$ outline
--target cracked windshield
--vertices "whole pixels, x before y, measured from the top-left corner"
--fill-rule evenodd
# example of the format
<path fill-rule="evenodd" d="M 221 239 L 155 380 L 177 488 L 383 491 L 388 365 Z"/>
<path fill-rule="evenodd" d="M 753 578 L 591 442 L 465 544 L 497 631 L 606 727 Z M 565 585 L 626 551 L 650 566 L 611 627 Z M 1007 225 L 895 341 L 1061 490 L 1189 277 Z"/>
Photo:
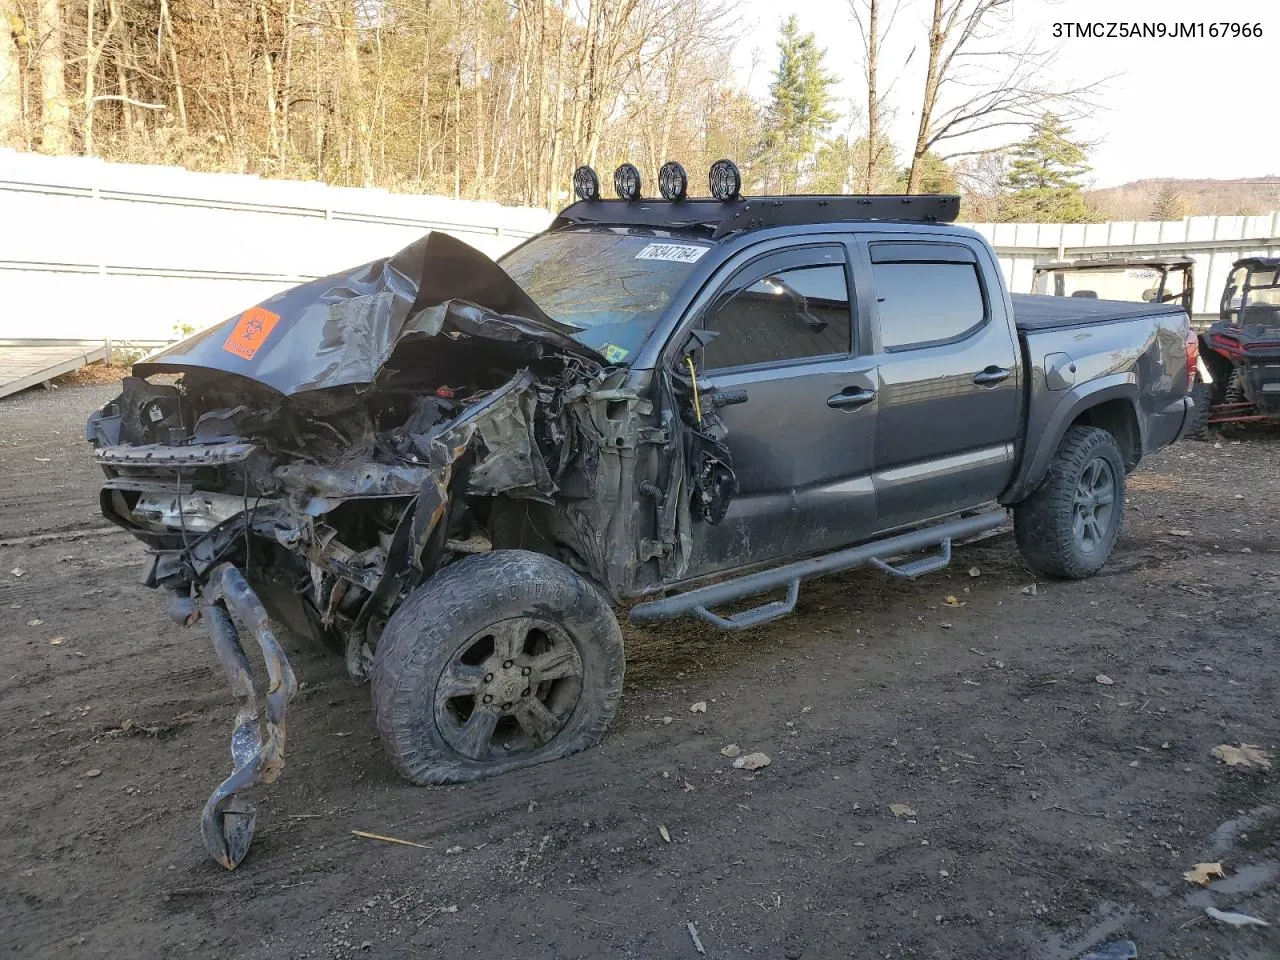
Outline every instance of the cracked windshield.
<path fill-rule="evenodd" d="M 675 292 L 709 246 L 693 242 L 606 230 L 584 230 L 542 235 L 501 260 L 501 266 L 551 318 L 580 329 L 575 338 L 603 353 L 611 363 L 624 363 L 637 351 L 652 330 Z"/>

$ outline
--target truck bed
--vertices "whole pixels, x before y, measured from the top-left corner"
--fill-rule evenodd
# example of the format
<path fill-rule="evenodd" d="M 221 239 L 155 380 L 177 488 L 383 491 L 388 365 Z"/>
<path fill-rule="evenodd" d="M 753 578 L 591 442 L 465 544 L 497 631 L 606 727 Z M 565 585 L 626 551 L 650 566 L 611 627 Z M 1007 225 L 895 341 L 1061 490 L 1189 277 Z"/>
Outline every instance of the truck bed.
<path fill-rule="evenodd" d="M 1012 294 L 1011 298 L 1016 326 L 1019 331 L 1028 332 L 1123 320 L 1164 314 L 1185 312 L 1179 303 L 1160 304 L 1087 298 L 1024 294 Z"/>

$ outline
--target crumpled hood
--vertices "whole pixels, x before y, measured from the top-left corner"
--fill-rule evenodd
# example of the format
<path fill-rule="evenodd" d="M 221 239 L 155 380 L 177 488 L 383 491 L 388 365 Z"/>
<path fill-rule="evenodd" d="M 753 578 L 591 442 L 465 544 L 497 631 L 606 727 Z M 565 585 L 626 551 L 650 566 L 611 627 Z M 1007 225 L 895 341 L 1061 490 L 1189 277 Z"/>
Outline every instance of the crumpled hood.
<path fill-rule="evenodd" d="M 372 385 L 400 342 L 411 337 L 463 335 L 509 343 L 526 342 L 605 364 L 603 356 L 572 338 L 575 328 L 551 320 L 497 264 L 472 247 L 448 235 L 432 232 L 390 257 L 293 287 L 134 366 L 135 376 L 196 370 L 219 371 L 255 380 L 285 395 L 346 385 Z"/>

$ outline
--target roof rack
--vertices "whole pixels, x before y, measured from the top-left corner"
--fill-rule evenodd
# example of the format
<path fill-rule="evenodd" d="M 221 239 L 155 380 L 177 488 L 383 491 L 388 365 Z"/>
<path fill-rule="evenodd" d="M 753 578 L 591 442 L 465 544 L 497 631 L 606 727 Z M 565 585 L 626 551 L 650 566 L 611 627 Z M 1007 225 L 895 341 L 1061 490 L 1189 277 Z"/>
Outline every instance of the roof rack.
<path fill-rule="evenodd" d="M 954 195 L 790 195 L 743 198 L 726 202 L 709 199 L 695 199 L 676 201 L 654 200 L 582 200 L 563 209 L 550 229 L 579 224 L 658 227 L 667 229 L 702 228 L 711 230 L 714 240 L 733 232 L 778 226 L 874 220 L 950 223 L 958 217 L 960 198 Z"/>

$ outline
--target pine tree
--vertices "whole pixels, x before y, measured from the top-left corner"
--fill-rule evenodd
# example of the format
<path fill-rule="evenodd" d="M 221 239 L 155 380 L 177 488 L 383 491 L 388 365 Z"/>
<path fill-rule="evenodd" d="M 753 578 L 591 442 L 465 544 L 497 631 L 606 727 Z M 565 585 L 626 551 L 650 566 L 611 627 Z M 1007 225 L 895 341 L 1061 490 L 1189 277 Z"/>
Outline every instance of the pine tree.
<path fill-rule="evenodd" d="M 1002 204 L 1001 219 L 1008 221 L 1035 222 L 1089 222 L 1095 218 L 1086 205 L 1078 179 L 1091 169 L 1086 163 L 1086 146 L 1070 139 L 1071 129 L 1057 115 L 1046 113 L 1026 139 L 1013 147 L 1011 153 L 1013 160 L 1004 186 L 1013 191 Z"/>
<path fill-rule="evenodd" d="M 1173 221 L 1180 220 L 1187 216 L 1188 206 L 1185 200 L 1176 188 L 1172 182 L 1164 182 L 1160 187 L 1154 199 L 1147 219 L 1153 221 Z"/>
<path fill-rule="evenodd" d="M 795 191 L 800 179 L 802 163 L 813 155 L 819 139 L 836 119 L 838 114 L 832 109 L 832 89 L 837 79 L 824 65 L 825 51 L 818 47 L 813 33 L 800 34 L 796 17 L 792 14 L 783 24 L 778 45 L 779 61 L 770 90 L 770 101 L 766 111 L 767 130 L 762 147 L 763 158 L 774 173 L 778 192 Z"/>

